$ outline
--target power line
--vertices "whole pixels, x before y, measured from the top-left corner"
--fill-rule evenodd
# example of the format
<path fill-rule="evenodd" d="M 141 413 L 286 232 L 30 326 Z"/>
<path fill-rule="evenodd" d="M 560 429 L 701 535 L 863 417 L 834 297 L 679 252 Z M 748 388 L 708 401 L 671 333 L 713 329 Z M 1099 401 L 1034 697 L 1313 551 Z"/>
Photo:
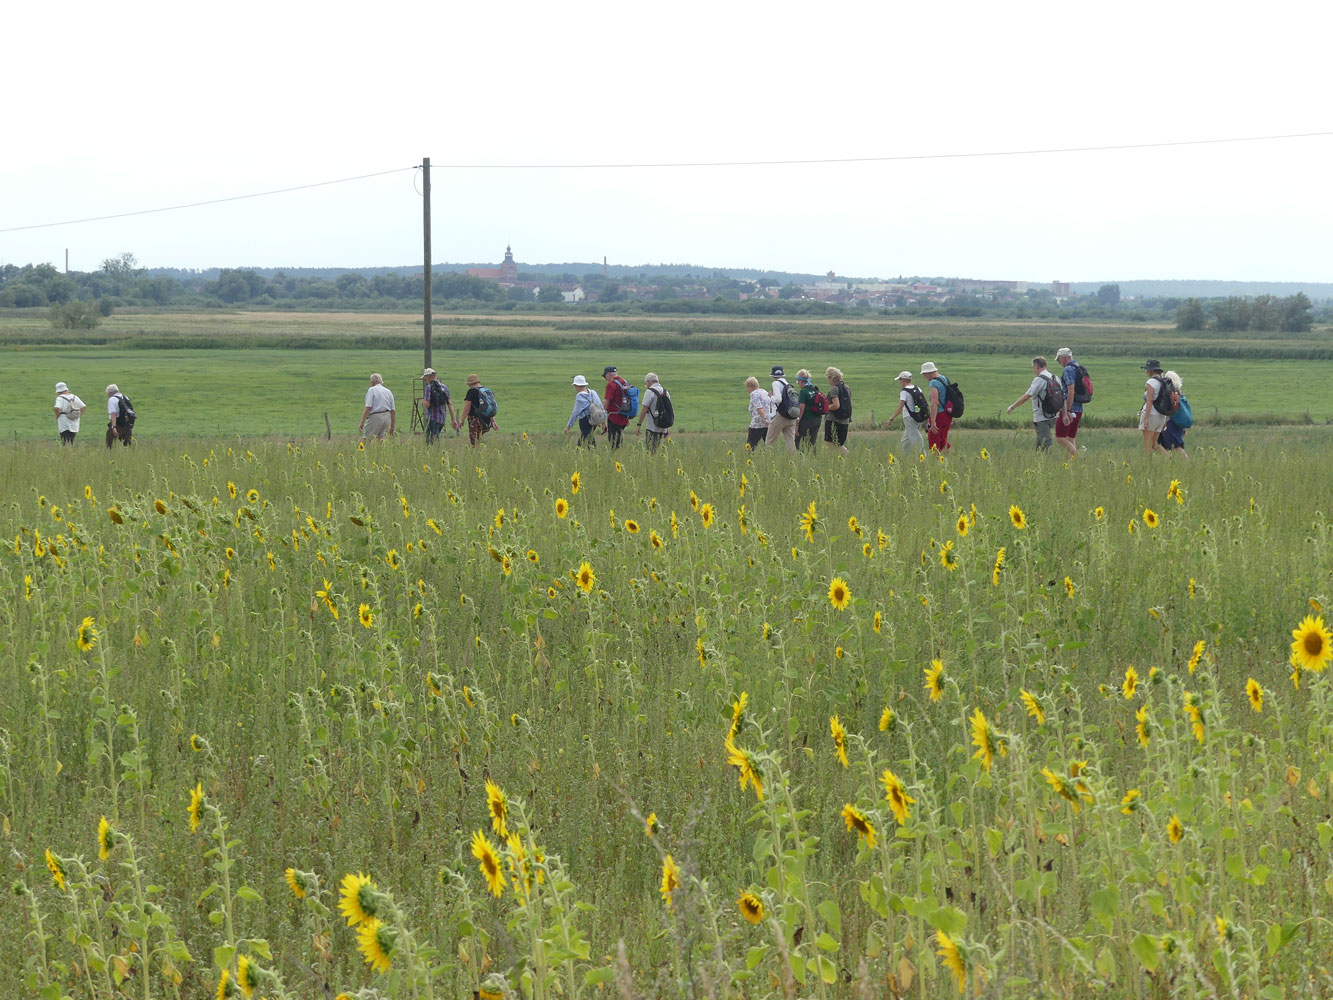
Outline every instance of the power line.
<path fill-rule="evenodd" d="M 830 165 L 986 158 L 1120 151 L 1331 137 L 1333 131 L 1092 146 L 1061 147 L 945 153 L 909 154 L 882 156 L 766 160 L 633 162 L 609 163 L 435 163 L 437 169 L 460 170 L 556 170 L 671 169 L 813 165 Z M 272 190 L 203 201 L 65 221 L 1 228 L 0 233 L 6 233 L 116 219 L 200 207 L 299 191 L 373 178 L 402 172 L 420 170 L 420 164 L 372 173 Z"/>
<path fill-rule="evenodd" d="M 292 192 L 361 180 L 418 169 L 418 165 L 399 168 L 339 179 L 312 183 L 285 188 L 196 202 L 73 220 L 13 227 L 0 229 L 0 233 L 4 233 L 100 221 L 186 209 Z"/>
<path fill-rule="evenodd" d="M 519 163 L 433 164 L 437 169 L 511 169 L 534 170 L 559 169 L 651 169 L 719 167 L 753 167 L 799 165 L 827 165 L 1042 155 L 1148 149 L 1325 137 L 1333 136 L 1333 130 L 1307 133 L 1171 141 L 1093 146 L 1063 147 L 947 153 L 911 154 L 884 156 L 764 160 L 633 163 L 565 163 L 561 164 Z"/>

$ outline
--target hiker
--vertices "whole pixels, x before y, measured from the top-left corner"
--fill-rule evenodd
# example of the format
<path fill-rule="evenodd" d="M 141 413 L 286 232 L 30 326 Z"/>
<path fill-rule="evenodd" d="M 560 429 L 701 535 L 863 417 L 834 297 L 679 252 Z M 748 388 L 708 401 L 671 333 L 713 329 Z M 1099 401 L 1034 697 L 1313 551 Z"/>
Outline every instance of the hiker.
<path fill-rule="evenodd" d="M 798 450 L 807 446 L 813 451 L 816 447 L 817 437 L 821 423 L 828 409 L 827 397 L 813 385 L 809 371 L 803 368 L 796 374 L 796 383 L 800 405 L 796 433 L 796 445 Z"/>
<path fill-rule="evenodd" d="M 1159 434 L 1158 443 L 1163 450 L 1173 454 L 1177 454 L 1188 460 L 1189 456 L 1185 448 L 1185 434 L 1187 426 L 1172 418 L 1167 421 L 1166 425 Z M 1175 371 L 1168 371 L 1163 374 L 1175 386 L 1181 397 L 1182 407 L 1188 405 L 1183 390 L 1183 381 Z"/>
<path fill-rule="evenodd" d="M 942 374 L 933 362 L 927 362 L 922 365 L 920 372 L 922 376 L 930 376 L 927 389 L 929 412 L 929 418 L 927 423 L 928 443 L 930 450 L 942 453 L 951 448 L 948 437 L 954 414 L 952 405 L 947 397 L 950 384 L 948 378 Z"/>
<path fill-rule="evenodd" d="M 136 415 L 130 400 L 121 392 L 116 384 L 106 386 L 108 422 L 105 440 L 107 448 L 111 449 L 117 439 L 125 447 L 131 446 Z"/>
<path fill-rule="evenodd" d="M 648 423 L 647 436 L 645 442 L 647 450 L 650 454 L 655 452 L 662 442 L 669 438 L 669 429 L 674 423 L 674 407 L 669 392 L 661 384 L 657 374 L 650 372 L 644 376 L 644 397 L 636 429 L 636 435 L 643 434 L 645 419 Z"/>
<path fill-rule="evenodd" d="M 620 448 L 623 429 L 627 426 L 637 407 L 631 405 L 630 392 L 631 388 L 625 380 L 619 376 L 616 366 L 609 365 L 604 368 L 603 376 L 606 383 L 604 397 L 604 404 L 607 415 L 606 433 L 609 447 L 614 450 Z"/>
<path fill-rule="evenodd" d="M 606 425 L 607 415 L 600 398 L 589 386 L 584 375 L 576 375 L 571 385 L 575 388 L 574 405 L 564 432 L 567 436 L 577 420 L 580 432 L 578 447 L 595 447 L 594 431 Z"/>
<path fill-rule="evenodd" d="M 1155 451 L 1165 453 L 1158 440 L 1160 434 L 1170 420 L 1170 408 L 1163 393 L 1169 394 L 1170 383 L 1166 382 L 1160 362 L 1155 359 L 1150 359 L 1141 367 L 1149 376 L 1145 384 L 1144 403 L 1140 411 L 1138 427 L 1143 433 L 1145 455 L 1150 455 Z"/>
<path fill-rule="evenodd" d="M 70 390 L 65 382 L 59 380 L 55 385 L 56 396 L 53 406 L 59 436 L 63 445 L 73 445 L 80 427 L 80 421 L 87 404 Z"/>
<path fill-rule="evenodd" d="M 770 394 L 761 389 L 757 378 L 751 376 L 746 379 L 744 384 L 749 393 L 749 410 L 750 418 L 747 437 L 747 449 L 752 451 L 765 442 L 767 431 L 773 410 L 773 404 Z"/>
<path fill-rule="evenodd" d="M 466 422 L 469 432 L 469 442 L 474 448 L 483 435 L 493 429 L 498 429 L 498 423 L 495 418 L 498 411 L 498 405 L 491 390 L 483 386 L 478 375 L 468 374 L 465 381 L 469 389 L 464 397 L 464 404 L 456 429 Z"/>
<path fill-rule="evenodd" d="M 365 405 L 358 430 L 362 435 L 363 441 L 369 438 L 380 440 L 387 434 L 391 437 L 395 432 L 396 416 L 394 396 L 383 384 L 382 376 L 378 373 L 373 373 L 370 377 L 370 384 L 365 396 Z"/>
<path fill-rule="evenodd" d="M 827 398 L 828 411 L 824 423 L 826 445 L 832 447 L 836 445 L 844 456 L 849 454 L 846 442 L 852 416 L 852 403 L 851 392 L 845 381 L 841 370 L 835 367 L 828 367 L 825 372 L 831 391 Z"/>
<path fill-rule="evenodd" d="M 426 367 L 423 372 L 424 388 L 424 406 L 426 418 L 426 444 L 432 444 L 438 441 L 447 414 L 451 425 L 456 423 L 449 388 L 440 380 L 434 368 Z"/>
<path fill-rule="evenodd" d="M 1063 447 L 1071 458 L 1078 456 L 1079 448 L 1075 441 L 1080 426 L 1084 403 L 1091 398 L 1091 382 L 1086 370 L 1075 359 L 1070 348 L 1062 347 L 1057 351 L 1056 359 L 1062 370 L 1060 378 L 1064 391 L 1064 405 L 1055 425 L 1055 440 Z"/>
<path fill-rule="evenodd" d="M 922 454 L 928 449 L 924 429 L 929 419 L 929 407 L 924 394 L 914 383 L 913 377 L 910 371 L 901 371 L 897 377 L 900 389 L 898 406 L 890 417 L 889 424 L 901 413 L 903 422 L 903 431 L 901 442 L 906 454 Z"/>
<path fill-rule="evenodd" d="M 798 391 L 786 380 L 783 366 L 776 365 L 771 368 L 772 386 L 770 396 L 775 408 L 770 417 L 766 437 L 766 444 L 775 445 L 779 438 L 783 439 L 789 453 L 796 453 L 796 433 L 800 412 Z"/>
<path fill-rule="evenodd" d="M 1031 400 L 1037 451 L 1049 450 L 1052 442 L 1052 421 L 1063 409 L 1063 397 L 1060 381 L 1048 371 L 1046 358 L 1039 356 L 1032 359 L 1034 378 L 1027 391 L 1006 408 L 1006 413 L 1010 413 L 1024 402 Z"/>

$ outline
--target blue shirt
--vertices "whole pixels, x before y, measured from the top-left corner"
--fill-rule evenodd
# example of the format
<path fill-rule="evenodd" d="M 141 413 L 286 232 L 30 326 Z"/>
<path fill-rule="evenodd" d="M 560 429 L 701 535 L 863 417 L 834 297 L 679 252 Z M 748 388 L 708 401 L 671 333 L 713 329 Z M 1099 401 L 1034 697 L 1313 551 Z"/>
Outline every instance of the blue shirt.
<path fill-rule="evenodd" d="M 1070 363 L 1064 366 L 1061 380 L 1071 401 L 1070 413 L 1083 413 L 1083 403 L 1073 402 L 1073 394 L 1078 381 L 1078 369 L 1076 361 L 1071 358 Z"/>
<path fill-rule="evenodd" d="M 567 429 L 573 426 L 580 418 L 588 415 L 594 394 L 591 389 L 582 389 L 576 394 L 574 407 L 567 425 Z"/>

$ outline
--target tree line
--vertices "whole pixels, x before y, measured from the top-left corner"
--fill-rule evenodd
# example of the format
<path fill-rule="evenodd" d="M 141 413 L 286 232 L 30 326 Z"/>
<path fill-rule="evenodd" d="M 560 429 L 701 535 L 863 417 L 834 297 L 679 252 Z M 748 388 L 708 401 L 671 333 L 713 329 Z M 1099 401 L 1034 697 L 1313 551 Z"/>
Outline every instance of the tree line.
<path fill-rule="evenodd" d="M 1311 331 L 1314 323 L 1314 310 L 1310 299 L 1301 291 L 1294 295 L 1280 298 L 1269 294 L 1259 295 L 1253 298 L 1234 296 L 1208 302 L 1195 298 L 1188 298 L 1176 311 L 1176 327 L 1182 331 L 1199 331 L 1210 329 L 1220 332 L 1241 332 L 1245 331 L 1301 333 Z"/>

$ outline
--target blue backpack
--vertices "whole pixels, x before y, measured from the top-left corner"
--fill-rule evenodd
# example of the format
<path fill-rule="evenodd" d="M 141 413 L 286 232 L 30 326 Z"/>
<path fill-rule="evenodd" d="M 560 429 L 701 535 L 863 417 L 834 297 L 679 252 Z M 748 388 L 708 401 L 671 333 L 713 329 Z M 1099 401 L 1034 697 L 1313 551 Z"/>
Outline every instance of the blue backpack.
<path fill-rule="evenodd" d="M 1175 412 L 1171 414 L 1171 422 L 1182 429 L 1190 428 L 1193 424 L 1192 411 L 1185 396 L 1181 393 L 1179 396 L 1179 405 Z"/>
<path fill-rule="evenodd" d="M 638 415 L 640 400 L 640 391 L 637 386 L 629 385 L 622 385 L 622 398 L 620 414 L 632 419 Z"/>
<path fill-rule="evenodd" d="M 493 418 L 499 409 L 492 390 L 482 385 L 479 389 L 479 400 L 475 411 L 477 416 L 488 420 Z"/>

